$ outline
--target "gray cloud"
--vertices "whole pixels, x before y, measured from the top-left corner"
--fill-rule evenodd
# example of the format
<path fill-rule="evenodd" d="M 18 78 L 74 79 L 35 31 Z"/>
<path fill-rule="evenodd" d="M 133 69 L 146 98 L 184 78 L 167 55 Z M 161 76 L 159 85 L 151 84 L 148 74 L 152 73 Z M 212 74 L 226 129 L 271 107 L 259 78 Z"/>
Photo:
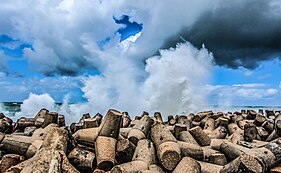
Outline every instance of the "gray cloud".
<path fill-rule="evenodd" d="M 8 71 L 6 63 L 7 59 L 7 58 L 4 53 L 0 50 L 0 77 L 4 77 L 4 76 L 8 75 Z"/>
<path fill-rule="evenodd" d="M 228 0 L 224 1 L 220 1 L 217 5 L 200 16 L 193 25 L 182 28 L 182 30 L 173 36 L 166 40 L 162 47 L 166 48 L 175 46 L 179 42 L 185 40 L 189 41 L 197 47 L 202 47 L 203 44 L 214 54 L 215 60 L 218 65 L 222 65 L 234 68 L 241 66 L 251 69 L 255 68 L 259 63 L 261 61 L 267 60 L 278 57 L 280 58 L 281 52 L 281 18 L 280 14 L 281 10 L 280 6 L 280 2 L 273 0 L 264 1 L 262 0 L 249 0 L 245 1 L 243 0 L 233 1 Z"/>
<path fill-rule="evenodd" d="M 33 0 L 21 1 L 20 0 L 10 1 L 5 0 L 1 2 L 0 13 L 0 25 L 4 27 L 0 27 L 0 34 L 4 34 L 16 39 L 21 40 L 21 42 L 30 44 L 33 48 L 24 48 L 24 56 L 28 61 L 31 69 L 44 74 L 48 76 L 52 76 L 57 74 L 71 76 L 78 75 L 88 70 L 96 70 L 97 65 L 94 61 L 98 56 L 93 54 L 89 55 L 88 51 L 85 49 L 83 41 L 80 40 L 86 36 L 91 39 L 91 43 L 95 45 L 95 50 L 99 50 L 97 43 L 114 33 L 117 30 L 118 26 L 112 18 L 114 6 L 109 8 L 110 4 L 100 4 L 100 2 L 87 1 L 58 0 L 47 2 Z M 80 13 L 82 9 L 84 13 Z"/>
<path fill-rule="evenodd" d="M 146 0 L 141 3 L 136 0 L 115 3 L 115 0 L 103 1 L 93 1 L 55 0 L 50 2 L 31 0 L 24 1 L 18 0 L 11 1 L 2 0 L 0 9 L 0 33 L 25 42 L 31 44 L 33 49 L 29 48 L 24 48 L 24 54 L 32 69 L 49 76 L 58 74 L 65 75 L 78 75 L 90 69 L 103 71 L 109 63 L 104 59 L 105 55 L 118 57 L 118 51 L 113 50 L 119 43 L 119 36 L 114 34 L 121 26 L 114 22 L 113 16 L 121 16 L 125 14 L 131 16 L 130 20 L 143 24 L 142 36 L 122 56 L 128 57 L 139 64 L 147 59 L 161 48 L 175 47 L 177 43 L 185 40 L 189 41 L 198 48 L 204 44 L 214 55 L 217 64 L 235 68 L 242 66 L 251 69 L 256 67 L 260 61 L 279 56 L 281 48 L 281 28 L 280 3 L 276 0 L 238 0 L 234 1 L 226 0 L 194 0 L 190 1 L 182 0 L 170 1 L 166 0 L 162 3 Z M 98 44 L 110 36 L 111 40 L 101 50 Z"/>
<path fill-rule="evenodd" d="M 124 15 L 131 16 L 131 22 L 143 23 L 143 33 L 140 39 L 128 50 L 124 56 L 128 56 L 139 64 L 150 56 L 160 48 L 164 40 L 176 33 L 184 26 L 189 25 L 195 21 L 199 15 L 213 4 L 212 0 L 194 0 L 189 2 L 185 0 L 169 1 L 162 3 L 156 3 L 153 1 L 145 0 L 141 2 L 136 0 L 115 2 L 115 0 L 101 1 L 83 0 L 85 1 L 67 0 L 55 0 L 50 2 L 31 0 L 24 1 L 18 0 L 11 1 L 7 0 L 2 0 L 0 8 L 0 25 L 5 27 L 0 27 L 0 33 L 5 34 L 13 38 L 21 40 L 22 42 L 31 44 L 33 48 L 25 48 L 24 55 L 27 59 L 32 69 L 49 76 L 58 74 L 67 75 L 78 75 L 88 70 L 97 69 L 101 72 L 109 63 L 102 63 L 106 60 L 102 57 L 106 54 L 117 57 L 119 53 L 111 49 L 119 44 L 119 35 L 115 32 L 122 26 L 115 23 L 113 16 L 118 17 Z M 109 37 L 112 39 L 100 50 L 99 43 Z"/>

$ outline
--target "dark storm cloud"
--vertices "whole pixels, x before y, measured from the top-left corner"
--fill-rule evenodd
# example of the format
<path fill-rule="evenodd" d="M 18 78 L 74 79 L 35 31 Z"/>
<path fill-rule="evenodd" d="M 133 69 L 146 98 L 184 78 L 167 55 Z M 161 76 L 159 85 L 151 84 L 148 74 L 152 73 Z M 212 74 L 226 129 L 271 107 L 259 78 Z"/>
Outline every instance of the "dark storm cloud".
<path fill-rule="evenodd" d="M 66 57 L 64 61 L 66 63 L 61 63 L 56 66 L 53 67 L 55 68 L 52 68 L 42 71 L 43 74 L 47 76 L 63 75 L 66 76 L 75 76 L 79 75 L 83 73 L 87 70 L 96 70 L 98 71 L 96 67 L 85 59 L 86 58 L 81 57 L 79 58 L 75 57 L 68 60 Z"/>
<path fill-rule="evenodd" d="M 226 1 L 220 1 L 217 7 L 202 14 L 192 26 L 183 28 L 179 33 L 168 39 L 166 41 L 162 48 L 174 47 L 179 42 L 186 40 L 190 42 L 195 46 L 199 48 L 204 44 L 207 49 L 213 52 L 217 65 L 224 65 L 232 68 L 236 68 L 240 66 L 243 66 L 251 69 L 256 67 L 260 61 L 266 60 L 277 57 L 280 58 L 281 50 L 281 27 L 280 2 L 271 0 L 266 1 L 262 0 L 257 0 L 237 1 L 233 2 L 228 0 Z"/>

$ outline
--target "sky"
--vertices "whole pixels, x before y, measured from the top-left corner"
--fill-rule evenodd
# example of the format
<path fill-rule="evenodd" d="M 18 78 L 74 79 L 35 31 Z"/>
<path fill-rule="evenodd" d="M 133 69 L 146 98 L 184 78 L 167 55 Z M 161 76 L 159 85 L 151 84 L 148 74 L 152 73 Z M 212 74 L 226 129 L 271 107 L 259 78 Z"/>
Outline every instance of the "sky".
<path fill-rule="evenodd" d="M 180 112 L 191 110 L 196 110 L 200 107 L 208 105 L 231 106 L 280 106 L 281 92 L 281 15 L 281 3 L 277 0 L 238 0 L 234 2 L 230 0 L 165 0 L 160 3 L 154 0 L 137 1 L 113 0 L 53 0 L 49 1 L 41 0 L 1 0 L 0 12 L 0 102 L 13 101 L 24 101 L 34 95 L 46 95 L 56 102 L 62 102 L 66 100 L 71 103 L 84 104 L 86 110 L 104 110 L 111 106 L 123 109 L 141 109 L 173 111 Z"/>

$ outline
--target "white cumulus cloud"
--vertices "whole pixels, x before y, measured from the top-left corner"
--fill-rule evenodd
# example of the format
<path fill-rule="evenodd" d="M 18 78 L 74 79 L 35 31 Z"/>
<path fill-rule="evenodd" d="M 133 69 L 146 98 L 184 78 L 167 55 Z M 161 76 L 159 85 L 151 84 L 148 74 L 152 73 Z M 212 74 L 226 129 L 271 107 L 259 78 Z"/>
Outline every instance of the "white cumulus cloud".
<path fill-rule="evenodd" d="M 244 76 L 249 77 L 253 75 L 253 72 L 248 70 L 248 72 L 247 70 L 244 74 Z"/>
<path fill-rule="evenodd" d="M 251 88 L 255 88 L 267 86 L 265 84 L 257 83 L 250 83 L 248 84 L 234 84 L 233 87 L 240 87 Z"/>
<path fill-rule="evenodd" d="M 4 34 L 32 45 L 34 49 L 29 48 L 25 48 L 25 55 L 33 69 L 48 75 L 60 74 L 69 75 L 74 75 L 82 72 L 88 69 L 96 68 L 100 66 L 98 62 L 100 55 L 92 52 L 109 51 L 107 50 L 101 50 L 98 43 L 109 37 L 111 38 L 110 42 L 105 47 L 110 49 L 119 44 L 119 36 L 114 34 L 121 26 L 115 23 L 113 17 L 119 17 L 125 14 L 131 17 L 130 21 L 135 21 L 143 24 L 143 29 L 142 34 L 138 41 L 129 47 L 125 46 L 128 50 L 125 55 L 141 62 L 156 52 L 162 46 L 166 39 L 177 33 L 184 27 L 189 26 L 205 11 L 212 8 L 215 3 L 209 0 L 192 1 L 188 2 L 184 0 L 168 1 L 161 3 L 146 0 L 141 2 L 136 0 L 128 1 L 122 0 L 118 1 L 112 0 L 107 1 L 77 0 L 59 0 L 47 1 L 29 0 L 25 1 L 17 0 L 11 1 L 6 0 L 1 1 L 0 14 L 0 33 Z M 88 44 L 92 45 L 91 50 L 86 49 Z M 87 42 L 85 44 L 85 38 L 87 38 Z"/>
<path fill-rule="evenodd" d="M 245 84 L 223 85 L 216 86 L 210 85 L 206 87 L 209 88 L 210 99 L 215 103 L 220 104 L 218 105 L 225 104 L 222 102 L 228 102 L 228 105 L 242 105 L 261 104 L 265 104 L 265 100 L 267 100 L 266 104 L 270 104 L 269 100 L 273 100 L 278 98 L 280 94 L 279 93 L 280 88 L 273 88 L 268 85 L 263 84 L 251 83 L 253 84 L 248 83 L 250 84 Z"/>

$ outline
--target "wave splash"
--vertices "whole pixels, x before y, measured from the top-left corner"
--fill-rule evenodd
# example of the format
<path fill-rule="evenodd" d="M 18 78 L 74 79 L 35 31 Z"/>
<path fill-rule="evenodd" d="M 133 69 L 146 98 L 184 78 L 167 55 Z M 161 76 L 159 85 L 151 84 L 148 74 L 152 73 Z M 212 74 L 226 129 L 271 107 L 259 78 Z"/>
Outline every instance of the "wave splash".
<path fill-rule="evenodd" d="M 110 108 L 115 108 L 124 111 L 128 111 L 130 115 L 136 115 L 145 110 L 151 112 L 160 111 L 165 118 L 170 114 L 194 112 L 202 110 L 208 105 L 207 100 L 207 94 L 205 87 L 211 77 L 213 64 L 213 56 L 204 48 L 198 49 L 186 41 L 186 43 L 178 44 L 176 48 L 161 50 L 159 56 L 155 56 L 151 57 L 146 60 L 145 67 L 141 66 L 136 66 L 137 63 L 128 57 L 116 58 L 110 62 L 104 67 L 101 75 L 91 76 L 83 78 L 84 87 L 81 88 L 87 101 L 86 103 L 68 104 L 67 95 L 63 104 L 59 107 L 55 105 L 55 100 L 47 93 L 40 95 L 30 93 L 29 98 L 26 99 L 21 106 L 21 112 L 17 113 L 16 116 L 34 116 L 43 106 L 51 111 L 56 111 L 67 116 L 65 120 L 72 121 L 77 121 L 83 114 L 88 112 L 94 114 L 98 112 L 103 113 Z"/>

